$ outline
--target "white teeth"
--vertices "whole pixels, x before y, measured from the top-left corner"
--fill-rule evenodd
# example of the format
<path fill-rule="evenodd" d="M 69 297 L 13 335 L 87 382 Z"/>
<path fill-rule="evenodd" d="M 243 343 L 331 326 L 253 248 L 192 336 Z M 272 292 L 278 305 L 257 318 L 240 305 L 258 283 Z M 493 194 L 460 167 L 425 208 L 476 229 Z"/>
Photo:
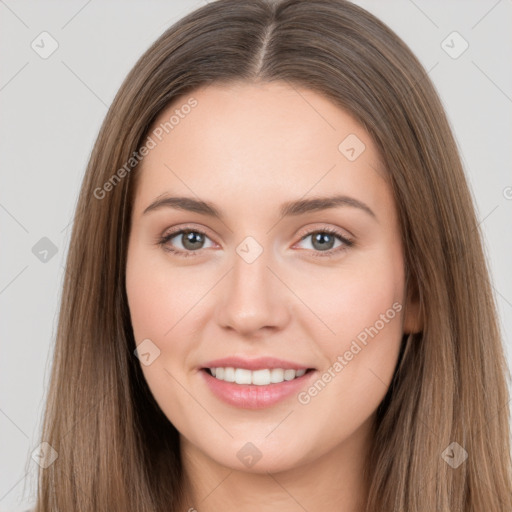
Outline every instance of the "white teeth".
<path fill-rule="evenodd" d="M 257 385 L 266 385 L 270 383 L 270 370 L 268 369 L 263 369 L 261 370 L 253 371 L 252 374 L 251 383 Z"/>
<path fill-rule="evenodd" d="M 251 378 L 251 374 L 252 372 L 250 370 L 237 368 L 234 373 L 235 373 L 235 382 L 238 384 L 251 384 Z"/>
<path fill-rule="evenodd" d="M 229 367 L 224 369 L 224 380 L 228 382 L 235 382 L 235 372 L 234 368 Z"/>
<path fill-rule="evenodd" d="M 284 370 L 282 369 L 277 369 L 277 368 L 271 370 L 270 382 L 273 383 L 279 383 L 284 381 Z"/>
<path fill-rule="evenodd" d="M 295 370 L 291 369 L 286 369 L 284 372 L 284 379 L 288 381 L 294 379 L 295 377 Z"/>
<path fill-rule="evenodd" d="M 223 380 L 227 382 L 234 382 L 238 384 L 268 385 L 274 383 L 280 383 L 284 381 L 289 381 L 302 376 L 306 373 L 305 369 L 296 370 L 292 369 L 283 369 L 279 368 L 269 369 L 263 369 L 252 371 L 247 369 L 228 367 L 209 368 L 212 375 L 219 380 Z"/>

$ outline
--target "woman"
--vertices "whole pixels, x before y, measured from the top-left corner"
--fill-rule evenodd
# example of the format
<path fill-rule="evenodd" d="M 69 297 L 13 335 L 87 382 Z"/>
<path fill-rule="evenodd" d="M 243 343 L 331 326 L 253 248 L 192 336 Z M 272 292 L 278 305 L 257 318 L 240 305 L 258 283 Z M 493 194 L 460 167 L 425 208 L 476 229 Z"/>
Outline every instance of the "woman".
<path fill-rule="evenodd" d="M 80 194 L 69 252 L 52 377 L 42 436 L 51 462 L 41 469 L 38 510 L 113 511 L 208 510 L 507 511 L 512 509 L 512 486 L 506 365 L 476 217 L 456 146 L 435 89 L 416 58 L 393 32 L 365 10 L 342 0 L 285 0 L 280 2 L 219 0 L 194 11 L 165 32 L 138 61 L 113 101 L 95 145 Z"/>

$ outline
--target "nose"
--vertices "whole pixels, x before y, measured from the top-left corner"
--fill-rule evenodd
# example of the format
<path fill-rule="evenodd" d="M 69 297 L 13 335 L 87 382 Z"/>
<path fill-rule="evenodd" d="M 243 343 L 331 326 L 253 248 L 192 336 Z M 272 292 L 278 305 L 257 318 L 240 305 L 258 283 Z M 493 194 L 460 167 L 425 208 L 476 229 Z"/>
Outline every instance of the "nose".
<path fill-rule="evenodd" d="M 290 319 L 292 294 L 278 276 L 270 251 L 265 248 L 261 254 L 253 261 L 244 258 L 237 253 L 234 254 L 233 265 L 225 278 L 224 287 L 217 308 L 217 321 L 220 326 L 227 329 L 231 329 L 244 336 L 258 336 L 258 333 L 270 330 L 279 330 L 285 328 Z"/>

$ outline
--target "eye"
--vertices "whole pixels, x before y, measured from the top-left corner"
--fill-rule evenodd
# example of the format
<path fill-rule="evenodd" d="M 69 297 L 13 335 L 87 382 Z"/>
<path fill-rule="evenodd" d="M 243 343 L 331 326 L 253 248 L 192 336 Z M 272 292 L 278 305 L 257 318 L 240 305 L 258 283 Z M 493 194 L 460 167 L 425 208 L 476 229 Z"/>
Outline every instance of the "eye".
<path fill-rule="evenodd" d="M 336 229 L 332 228 L 323 228 L 308 233 L 301 238 L 301 242 L 311 237 L 311 244 L 313 248 L 313 255 L 320 257 L 329 257 L 346 250 L 350 247 L 354 245 L 353 241 L 349 239 Z M 341 243 L 335 248 L 336 238 Z"/>
<path fill-rule="evenodd" d="M 160 238 L 157 243 L 163 247 L 167 251 L 183 257 L 196 256 L 195 253 L 204 248 L 203 245 L 207 236 L 203 231 L 196 229 L 188 228 L 190 229 L 183 229 L 169 233 Z M 173 239 L 177 239 L 181 243 L 181 248 L 175 249 L 170 243 Z"/>
<path fill-rule="evenodd" d="M 157 244 L 161 246 L 165 250 L 181 257 L 197 256 L 199 252 L 208 247 L 204 247 L 205 240 L 209 238 L 205 232 L 199 229 L 193 228 L 183 228 L 166 234 L 157 240 Z M 346 250 L 355 244 L 335 228 L 324 228 L 309 232 L 301 237 L 300 243 L 312 236 L 312 255 L 320 257 L 328 257 Z M 177 248 L 170 242 L 175 238 L 182 246 Z M 340 242 L 338 246 L 334 247 L 336 239 Z"/>

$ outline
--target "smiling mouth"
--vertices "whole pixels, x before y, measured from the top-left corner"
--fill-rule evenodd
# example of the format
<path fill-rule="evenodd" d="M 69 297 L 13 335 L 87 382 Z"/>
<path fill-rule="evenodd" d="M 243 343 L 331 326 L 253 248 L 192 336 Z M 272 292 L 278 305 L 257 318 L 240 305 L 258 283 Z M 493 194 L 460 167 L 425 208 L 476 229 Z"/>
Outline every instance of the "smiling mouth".
<path fill-rule="evenodd" d="M 211 368 L 203 368 L 204 371 L 217 380 L 232 383 L 243 385 L 250 385 L 263 386 L 273 384 L 278 384 L 287 381 L 295 380 L 314 370 L 313 368 L 303 369 L 291 369 L 275 368 L 261 369 L 252 371 L 244 368 L 224 367 L 213 367 Z"/>

